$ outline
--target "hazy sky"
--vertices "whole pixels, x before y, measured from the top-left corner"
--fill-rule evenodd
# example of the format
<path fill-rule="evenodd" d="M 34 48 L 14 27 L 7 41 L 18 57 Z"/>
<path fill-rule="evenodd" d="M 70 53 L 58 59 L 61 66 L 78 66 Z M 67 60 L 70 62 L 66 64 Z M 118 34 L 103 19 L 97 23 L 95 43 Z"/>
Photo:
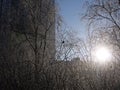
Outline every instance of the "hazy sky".
<path fill-rule="evenodd" d="M 84 37 L 85 35 L 85 29 L 86 29 L 85 25 L 81 19 L 80 20 L 81 15 L 85 10 L 85 5 L 84 7 L 85 3 L 86 0 L 57 0 L 59 5 L 60 11 L 61 16 L 62 14 L 63 19 L 67 25 L 73 29 L 74 31 L 79 33 L 80 37 Z"/>

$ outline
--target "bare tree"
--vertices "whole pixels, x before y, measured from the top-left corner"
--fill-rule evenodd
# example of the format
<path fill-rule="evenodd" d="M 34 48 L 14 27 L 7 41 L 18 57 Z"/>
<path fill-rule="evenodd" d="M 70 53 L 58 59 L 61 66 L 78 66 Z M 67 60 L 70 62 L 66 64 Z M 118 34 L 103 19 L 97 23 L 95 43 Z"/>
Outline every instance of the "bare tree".
<path fill-rule="evenodd" d="M 119 85 L 119 81 L 117 80 L 119 77 L 119 72 L 117 68 L 119 68 L 119 50 L 120 52 L 119 45 L 119 41 L 120 23 L 119 24 L 120 20 L 119 13 L 120 8 L 119 4 L 119 0 L 94 0 L 90 3 L 89 3 L 87 11 L 85 17 L 89 22 L 90 27 L 89 30 L 90 30 L 89 35 L 90 35 L 89 39 L 91 43 L 88 45 L 91 45 L 91 50 L 93 50 L 96 46 L 101 45 L 105 45 L 109 47 L 112 51 L 113 58 L 112 59 L 112 63 L 107 66 L 104 70 L 99 70 L 97 71 L 99 79 L 97 80 L 100 80 L 98 84 L 102 87 L 98 88 L 99 89 L 111 89 L 111 90 L 119 88 L 117 85 Z M 98 68 L 97 66 L 96 68 Z M 109 83 L 110 82 L 112 83 Z"/>
<path fill-rule="evenodd" d="M 0 24 L 0 36 L 1 46 L 0 44 L 1 51 L 0 55 L 4 62 L 9 64 L 2 68 L 7 70 L 5 71 L 4 69 L 4 75 L 6 71 L 7 71 L 15 77 L 16 81 L 16 82 L 18 85 L 19 86 L 23 84 L 23 86 L 20 86 L 25 88 L 24 85 L 27 84 L 28 86 L 28 82 L 34 79 L 36 85 L 37 84 L 38 85 L 40 80 L 39 76 L 41 71 L 44 69 L 42 68 L 46 66 L 49 64 L 50 60 L 53 60 L 54 59 L 55 51 L 55 2 L 50 0 L 45 1 L 43 0 L 31 1 L 33 0 L 19 0 L 13 1 L 15 0 L 10 0 L 4 1 L 2 0 L 0 3 L 0 10 L 1 8 L 0 15 L 0 19 L 1 17 Z M 6 75 L 9 75 L 8 72 Z M 10 79 L 11 76 L 9 76 L 9 79 Z M 9 70 L 10 68 L 11 70 L 10 72 Z M 26 78 L 29 77 L 30 75 L 30 78 Z M 4 41 L 2 39 L 3 37 Z M 8 79 L 8 76 L 6 76 L 7 77 Z"/>

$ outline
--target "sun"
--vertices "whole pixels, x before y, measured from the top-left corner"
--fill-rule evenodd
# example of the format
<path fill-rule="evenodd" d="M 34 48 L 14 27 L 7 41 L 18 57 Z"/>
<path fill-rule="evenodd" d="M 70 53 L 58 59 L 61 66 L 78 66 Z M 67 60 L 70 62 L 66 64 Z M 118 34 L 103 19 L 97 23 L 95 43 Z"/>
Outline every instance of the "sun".
<path fill-rule="evenodd" d="M 106 47 L 101 46 L 103 47 L 98 47 L 95 49 L 94 58 L 95 61 L 100 63 L 104 63 L 109 62 L 111 58 L 111 54 L 110 50 Z"/>

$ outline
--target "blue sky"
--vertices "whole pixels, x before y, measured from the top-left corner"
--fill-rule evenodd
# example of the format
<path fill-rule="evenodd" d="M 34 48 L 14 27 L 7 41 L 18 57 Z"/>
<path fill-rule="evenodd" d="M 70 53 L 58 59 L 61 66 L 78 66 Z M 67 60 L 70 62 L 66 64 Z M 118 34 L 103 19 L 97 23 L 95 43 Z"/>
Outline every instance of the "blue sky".
<path fill-rule="evenodd" d="M 79 18 L 81 18 L 81 14 L 85 11 L 85 5 L 84 7 L 85 3 L 86 0 L 57 0 L 57 1 L 59 5 L 60 11 L 59 11 L 62 16 L 65 23 L 76 32 L 78 32 L 79 36 L 81 37 L 85 37 L 86 33 L 85 34 L 86 28 L 85 26 L 86 26 L 84 22 Z"/>

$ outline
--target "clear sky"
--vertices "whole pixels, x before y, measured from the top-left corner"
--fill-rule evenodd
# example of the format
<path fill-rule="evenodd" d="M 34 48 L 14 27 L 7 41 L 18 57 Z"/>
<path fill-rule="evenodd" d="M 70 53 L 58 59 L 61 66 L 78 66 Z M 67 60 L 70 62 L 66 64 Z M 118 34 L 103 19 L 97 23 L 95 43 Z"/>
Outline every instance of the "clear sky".
<path fill-rule="evenodd" d="M 81 18 L 81 14 L 85 11 L 85 5 L 84 7 L 85 3 L 86 0 L 57 0 L 57 1 L 59 5 L 60 10 L 60 14 L 62 15 L 64 22 L 76 32 L 78 32 L 79 36 L 81 37 L 85 37 L 86 34 L 85 33 L 86 27 L 84 26 L 86 26 L 84 22 L 79 18 Z"/>

